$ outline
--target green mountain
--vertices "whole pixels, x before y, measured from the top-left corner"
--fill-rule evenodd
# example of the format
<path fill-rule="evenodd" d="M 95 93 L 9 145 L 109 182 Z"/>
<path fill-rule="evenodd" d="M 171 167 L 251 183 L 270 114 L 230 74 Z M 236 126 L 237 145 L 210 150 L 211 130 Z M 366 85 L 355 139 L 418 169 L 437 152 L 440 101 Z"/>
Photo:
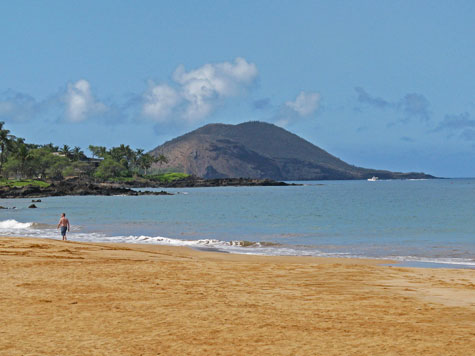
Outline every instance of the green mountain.
<path fill-rule="evenodd" d="M 366 179 L 375 176 L 382 179 L 435 178 L 423 173 L 402 173 L 362 168 L 348 164 L 311 143 L 284 129 L 268 123 L 260 122 L 248 122 L 237 125 L 210 124 L 167 142 L 151 151 L 152 155 L 164 154 L 170 162 L 159 167 L 163 169 L 172 169 L 205 178 L 234 178 L 238 177 L 255 178 L 268 178 L 278 180 L 293 180 Z"/>

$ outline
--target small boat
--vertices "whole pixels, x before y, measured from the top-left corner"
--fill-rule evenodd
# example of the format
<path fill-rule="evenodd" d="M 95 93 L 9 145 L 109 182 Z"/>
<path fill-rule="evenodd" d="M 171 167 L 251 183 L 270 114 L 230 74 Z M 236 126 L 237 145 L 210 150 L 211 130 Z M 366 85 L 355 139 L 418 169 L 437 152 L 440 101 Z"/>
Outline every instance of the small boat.
<path fill-rule="evenodd" d="M 371 181 L 375 181 L 379 180 L 379 178 L 375 176 L 373 176 L 373 177 L 366 180 Z"/>

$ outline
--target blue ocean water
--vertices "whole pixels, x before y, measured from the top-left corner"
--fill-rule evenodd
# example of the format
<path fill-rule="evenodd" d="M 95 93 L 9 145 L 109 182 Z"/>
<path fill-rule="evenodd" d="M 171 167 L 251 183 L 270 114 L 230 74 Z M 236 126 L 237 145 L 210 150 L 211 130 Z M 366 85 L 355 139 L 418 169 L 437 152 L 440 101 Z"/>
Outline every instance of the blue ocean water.
<path fill-rule="evenodd" d="M 219 250 L 225 252 L 277 255 L 305 255 L 392 258 L 409 264 L 428 263 L 475 268 L 475 179 L 434 180 L 340 181 L 297 182 L 303 186 L 273 187 L 231 187 L 168 189 L 174 196 L 117 196 L 55 197 L 43 198 L 37 209 L 28 209 L 31 199 L 0 200 L 0 205 L 17 209 L 0 210 L 0 235 L 59 237 L 55 228 L 61 212 L 66 212 L 73 226 L 69 239 L 81 241 L 103 241 L 181 245 Z"/>

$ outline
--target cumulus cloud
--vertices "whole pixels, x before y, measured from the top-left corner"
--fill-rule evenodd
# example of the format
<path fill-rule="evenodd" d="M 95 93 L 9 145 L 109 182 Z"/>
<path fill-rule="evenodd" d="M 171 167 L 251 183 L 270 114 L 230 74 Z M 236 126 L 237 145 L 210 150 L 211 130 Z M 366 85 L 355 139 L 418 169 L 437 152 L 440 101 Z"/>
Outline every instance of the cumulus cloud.
<path fill-rule="evenodd" d="M 256 65 L 248 62 L 243 58 L 236 58 L 234 62 L 227 62 L 208 64 L 193 70 L 187 71 L 182 65 L 177 68 L 173 74 L 173 87 L 167 84 L 152 85 L 143 97 L 142 113 L 147 117 L 156 121 L 165 121 L 173 116 L 190 121 L 198 121 L 211 114 L 224 99 L 241 95 L 257 79 L 258 71 Z"/>
<path fill-rule="evenodd" d="M 357 94 L 357 98 L 359 102 L 380 109 L 391 109 L 397 112 L 404 114 L 406 120 L 412 118 L 418 118 L 422 121 L 426 121 L 430 119 L 430 103 L 424 95 L 417 93 L 411 93 L 407 94 L 402 98 L 396 101 L 389 101 L 382 98 L 373 96 L 369 94 L 361 87 L 356 87 L 355 90 Z"/>
<path fill-rule="evenodd" d="M 23 121 L 31 120 L 43 116 L 63 112 L 67 120 L 71 122 L 80 122 L 85 120 L 90 116 L 106 114 L 111 109 L 98 100 L 93 96 L 89 82 L 83 79 L 73 83 L 69 83 L 66 88 L 59 91 L 43 100 L 37 100 L 33 97 L 27 94 L 17 92 L 10 90 L 0 93 L 0 119 L 4 120 Z"/>
<path fill-rule="evenodd" d="M 158 121 L 165 120 L 171 113 L 175 107 L 179 104 L 182 99 L 180 95 L 173 88 L 166 84 L 155 85 L 151 83 L 149 90 L 144 94 L 144 99 L 142 111 L 145 116 L 151 117 Z"/>
<path fill-rule="evenodd" d="M 92 116 L 105 113 L 108 109 L 106 105 L 99 101 L 93 96 L 89 82 L 87 80 L 81 79 L 74 83 L 69 83 L 65 94 L 63 98 L 67 109 L 65 111 L 67 120 L 73 122 L 81 122 Z"/>
<path fill-rule="evenodd" d="M 288 101 L 280 106 L 275 114 L 270 120 L 273 121 L 279 126 L 285 127 L 291 123 L 300 120 L 298 119 L 309 117 L 316 113 L 320 105 L 321 94 L 314 92 L 307 92 L 301 91 L 297 96 L 294 101 Z"/>
<path fill-rule="evenodd" d="M 311 93 L 313 92 L 307 93 L 302 90 L 294 101 L 287 101 L 285 104 L 287 107 L 293 110 L 299 115 L 303 117 L 309 116 L 313 114 L 318 108 L 320 100 L 320 93 Z"/>

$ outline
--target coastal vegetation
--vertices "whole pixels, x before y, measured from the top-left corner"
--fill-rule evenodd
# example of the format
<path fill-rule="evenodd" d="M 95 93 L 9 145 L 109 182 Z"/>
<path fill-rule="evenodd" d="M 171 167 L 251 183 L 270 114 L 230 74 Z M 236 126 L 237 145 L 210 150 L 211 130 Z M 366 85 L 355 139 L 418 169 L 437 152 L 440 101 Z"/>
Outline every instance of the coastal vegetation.
<path fill-rule="evenodd" d="M 186 178 L 190 176 L 189 174 L 177 172 L 171 172 L 167 173 L 152 175 L 147 176 L 148 179 L 155 181 L 167 183 L 177 180 Z"/>
<path fill-rule="evenodd" d="M 187 175 L 172 173 L 159 174 L 150 171 L 152 164 L 162 164 L 168 162 L 168 158 L 161 154 L 156 156 L 148 154 L 142 149 L 133 149 L 128 145 L 123 144 L 109 149 L 103 146 L 90 145 L 88 149 L 92 154 L 92 158 L 87 157 L 80 147 L 71 147 L 67 145 L 57 146 L 52 143 L 43 145 L 26 143 L 24 139 L 12 135 L 9 130 L 5 128 L 4 122 L 0 122 L 0 186 L 21 187 L 26 185 L 47 186 L 45 181 L 60 180 L 66 177 L 78 177 L 103 181 L 120 182 L 132 182 L 139 178 L 146 178 L 151 180 L 168 182 L 174 179 L 182 178 Z"/>
<path fill-rule="evenodd" d="M 28 179 L 12 179 L 0 178 L 0 186 L 15 187 L 22 187 L 32 185 L 30 186 L 47 187 L 51 184 L 40 180 Z"/>
<path fill-rule="evenodd" d="M 140 177 L 132 177 L 128 176 L 122 177 L 112 177 L 108 179 L 108 181 L 118 183 L 137 183 L 141 182 L 140 178 L 145 178 L 148 182 L 167 183 L 191 177 L 189 174 L 182 173 L 176 172 L 168 172 L 170 173 L 150 174 L 144 175 Z"/>

